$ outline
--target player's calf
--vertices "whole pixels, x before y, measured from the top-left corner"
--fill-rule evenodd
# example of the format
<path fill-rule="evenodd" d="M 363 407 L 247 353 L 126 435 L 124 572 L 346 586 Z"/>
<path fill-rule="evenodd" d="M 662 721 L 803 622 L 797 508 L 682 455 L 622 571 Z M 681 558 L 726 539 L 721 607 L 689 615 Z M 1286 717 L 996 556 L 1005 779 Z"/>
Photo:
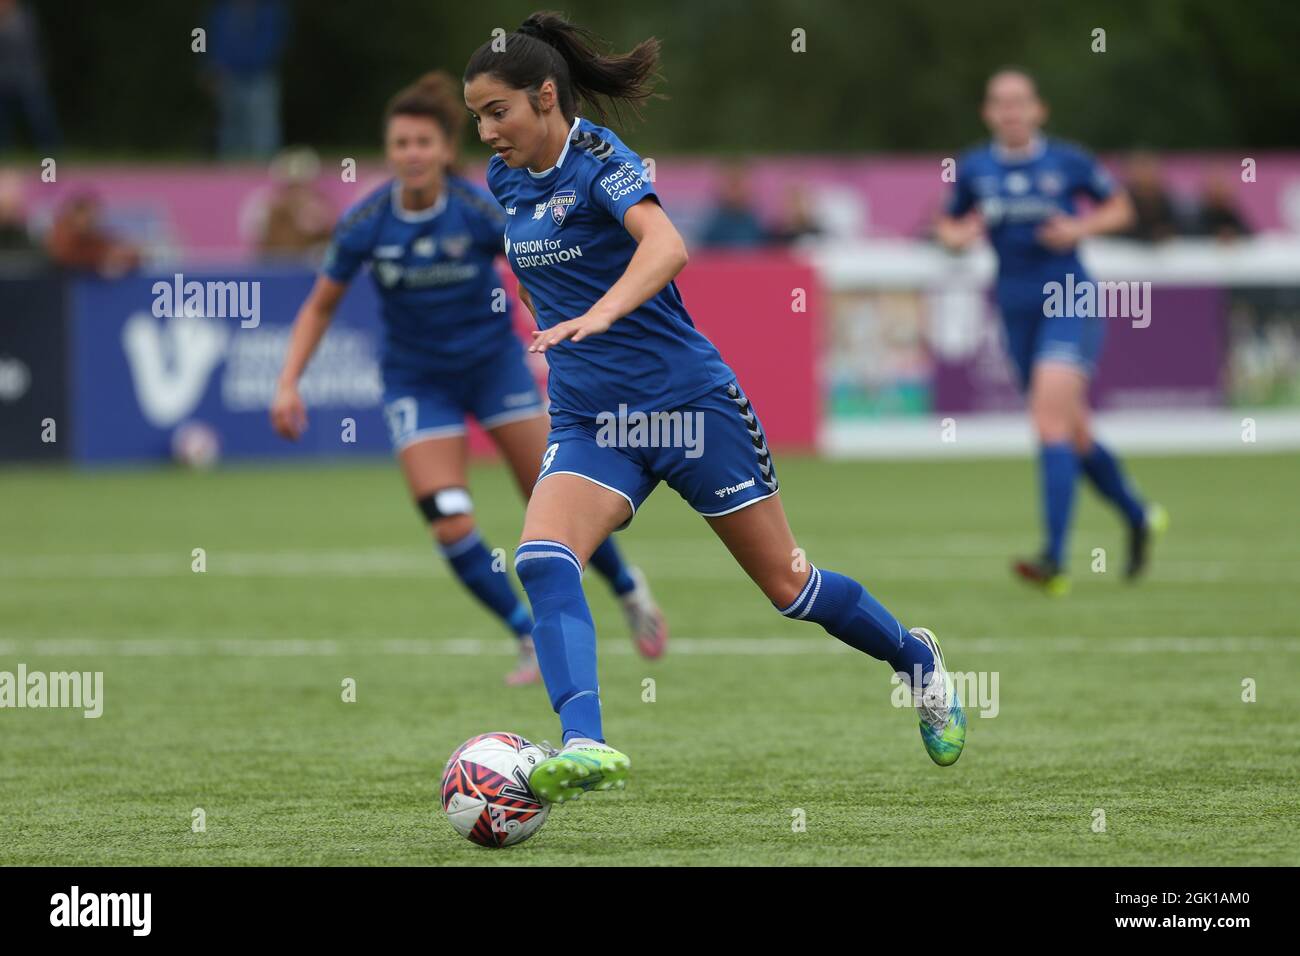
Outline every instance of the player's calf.
<path fill-rule="evenodd" d="M 821 624 L 827 632 L 852 647 L 893 666 L 896 672 L 906 672 L 910 679 L 919 666 L 922 676 L 934 666 L 933 656 L 926 646 L 912 638 L 902 624 L 857 581 L 833 571 L 810 566 L 809 575 L 794 598 L 786 607 L 776 606 L 782 615 L 797 620 L 808 620 Z"/>
<path fill-rule="evenodd" d="M 548 540 L 528 540 L 518 547 L 515 559 L 516 572 L 529 597 L 535 618 L 532 636 L 552 707 L 560 718 L 565 741 L 575 738 L 603 739 L 596 664 L 596 638 L 594 625 L 582 586 L 582 566 L 574 552 L 561 542 Z"/>
<path fill-rule="evenodd" d="M 531 616 L 520 600 L 506 573 L 504 562 L 495 558 L 479 534 L 472 517 L 472 502 L 465 488 L 446 488 L 421 498 L 417 503 L 421 511 L 430 522 L 441 553 L 458 579 L 485 607 L 497 616 L 516 637 L 522 639 L 528 636 L 532 629 Z M 521 682 L 516 674 L 510 678 L 512 683 Z"/>
<path fill-rule="evenodd" d="M 939 765 L 950 765 L 960 755 L 965 739 L 965 716 L 951 679 L 944 668 L 942 654 L 932 632 L 923 628 L 907 629 L 857 581 L 835 572 L 812 567 L 806 582 L 792 602 L 779 610 L 784 616 L 817 622 L 839 640 L 889 664 L 912 689 L 914 702 L 921 721 L 921 734 L 928 754 Z"/>

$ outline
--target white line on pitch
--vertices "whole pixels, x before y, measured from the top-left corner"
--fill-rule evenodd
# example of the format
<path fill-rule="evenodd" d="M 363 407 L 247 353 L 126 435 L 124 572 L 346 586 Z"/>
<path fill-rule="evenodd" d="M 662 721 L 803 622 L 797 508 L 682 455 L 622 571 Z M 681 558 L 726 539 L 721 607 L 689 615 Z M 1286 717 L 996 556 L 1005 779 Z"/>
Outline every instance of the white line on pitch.
<path fill-rule="evenodd" d="M 206 552 L 206 578 L 345 578 L 448 579 L 451 575 L 433 553 L 402 549 L 373 549 L 348 551 L 228 552 L 215 549 Z M 58 554 L 0 558 L 0 580 L 68 580 L 176 577 L 193 575 L 189 550 L 174 554 L 146 553 L 111 555 Z M 985 583 L 1008 578 L 1004 554 L 945 554 L 941 544 L 931 556 L 871 554 L 834 561 L 839 566 L 852 566 L 857 574 L 867 580 L 913 580 L 941 576 L 947 581 Z M 1256 583 L 1300 583 L 1300 560 L 1279 557 L 1250 559 L 1227 556 L 1222 560 L 1157 559 L 1153 573 L 1154 579 L 1172 584 L 1238 580 Z M 640 543 L 631 550 L 650 576 L 663 580 L 741 580 L 741 572 L 723 551 L 713 555 L 693 551 L 683 543 L 681 551 L 650 543 Z"/>
<path fill-rule="evenodd" d="M 451 656 L 505 655 L 514 653 L 515 645 L 507 640 L 466 639 L 446 640 L 423 639 L 329 640 L 287 639 L 70 639 L 0 640 L 0 655 L 162 657 L 232 657 Z M 1069 636 L 1033 638 L 995 637 L 948 640 L 949 653 L 986 654 L 1034 651 L 1081 654 L 1149 654 L 1300 653 L 1300 637 L 1160 637 L 1096 638 Z M 830 638 L 815 636 L 808 638 L 675 638 L 670 646 L 671 654 L 686 656 L 795 656 L 852 653 L 846 646 Z M 601 655 L 630 656 L 635 650 L 623 641 L 604 641 L 600 648 Z"/>

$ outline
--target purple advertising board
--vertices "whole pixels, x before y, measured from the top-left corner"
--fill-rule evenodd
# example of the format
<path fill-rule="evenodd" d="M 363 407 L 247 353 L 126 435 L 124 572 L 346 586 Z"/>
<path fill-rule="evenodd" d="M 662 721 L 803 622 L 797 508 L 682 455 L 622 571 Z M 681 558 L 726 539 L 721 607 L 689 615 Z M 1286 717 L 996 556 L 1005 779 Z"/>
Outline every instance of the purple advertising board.
<path fill-rule="evenodd" d="M 1220 288 L 1155 287 L 1151 290 L 1150 323 L 1140 328 L 1129 318 L 1097 319 L 1105 324 L 1105 339 L 1092 390 L 1093 405 L 1100 410 L 1219 407 L 1224 404 L 1226 290 Z M 933 370 L 932 412 L 942 413 L 1009 411 L 1023 407 L 1005 351 L 997 308 L 990 302 L 984 311 L 982 331 L 966 354 L 955 356 L 936 355 Z"/>

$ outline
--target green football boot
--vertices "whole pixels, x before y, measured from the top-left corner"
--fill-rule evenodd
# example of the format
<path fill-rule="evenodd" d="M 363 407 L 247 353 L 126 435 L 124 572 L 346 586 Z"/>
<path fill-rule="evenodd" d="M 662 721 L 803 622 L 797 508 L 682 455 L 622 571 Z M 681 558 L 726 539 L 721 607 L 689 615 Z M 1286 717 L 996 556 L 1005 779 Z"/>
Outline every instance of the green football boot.
<path fill-rule="evenodd" d="M 1033 559 L 1019 559 L 1013 562 L 1013 570 L 1021 579 L 1040 588 L 1045 593 L 1054 597 L 1063 597 L 1069 594 L 1071 587 L 1070 579 L 1059 565 L 1045 554 Z"/>
<path fill-rule="evenodd" d="M 928 755 L 939 766 L 949 766 L 955 763 L 963 752 L 966 736 L 967 722 L 959 695 L 945 666 L 941 649 L 933 633 L 924 627 L 909 629 L 912 635 L 930 647 L 935 657 L 936 664 L 931 678 L 924 688 L 916 705 L 919 718 L 921 736 Z"/>
<path fill-rule="evenodd" d="M 529 785 L 534 792 L 544 803 L 560 803 L 580 797 L 584 792 L 624 789 L 630 768 L 630 760 L 626 755 L 604 744 L 589 739 L 575 738 L 534 768 L 529 777 Z"/>

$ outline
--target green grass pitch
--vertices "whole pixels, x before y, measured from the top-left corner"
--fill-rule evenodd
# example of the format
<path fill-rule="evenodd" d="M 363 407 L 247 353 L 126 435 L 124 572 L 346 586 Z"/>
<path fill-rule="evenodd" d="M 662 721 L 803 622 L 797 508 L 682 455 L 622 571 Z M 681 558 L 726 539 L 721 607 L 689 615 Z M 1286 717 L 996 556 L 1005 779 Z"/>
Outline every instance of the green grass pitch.
<path fill-rule="evenodd" d="M 494 729 L 554 740 L 558 728 L 541 687 L 505 689 L 511 639 L 463 593 L 436 559 L 392 464 L 228 468 L 214 472 L 21 470 L 0 471 L 0 670 L 102 670 L 106 704 L 99 720 L 68 710 L 0 710 L 0 864 L 1291 864 L 1300 864 L 1297 709 L 1300 674 L 1300 455 L 1134 459 L 1134 479 L 1173 516 L 1148 580 L 1136 588 L 1123 584 L 1120 523 L 1082 486 L 1072 547 L 1075 593 L 1060 601 L 1029 592 L 1008 575 L 1008 558 L 1037 544 L 1036 473 L 1028 460 L 881 463 L 778 459 L 785 501 L 798 541 L 815 563 L 855 575 L 906 623 L 931 625 L 944 643 L 950 669 L 998 674 L 997 716 L 971 716 L 967 753 L 950 769 L 926 759 L 912 713 L 892 707 L 887 668 L 842 647 L 817 626 L 780 618 L 699 520 L 669 489 L 660 488 L 620 540 L 628 557 L 646 570 L 670 619 L 675 645 L 660 663 L 634 656 L 616 604 L 594 572 L 586 582 L 599 632 L 607 736 L 634 760 L 629 789 L 558 807 L 535 839 L 505 851 L 482 850 L 456 836 L 437 808 L 434 791 L 445 756 L 467 736 Z M 484 463 L 471 478 L 488 544 L 513 550 L 523 510 L 502 469 Z M 1091 571 L 1093 548 L 1107 549 L 1107 572 Z M 192 549 L 205 548 L 207 572 L 191 571 Z M 342 701 L 343 679 L 356 680 L 357 702 Z M 194 809 L 204 810 L 207 832 L 191 831 Z M 1242 701 L 1247 678 L 1258 699 Z"/>

